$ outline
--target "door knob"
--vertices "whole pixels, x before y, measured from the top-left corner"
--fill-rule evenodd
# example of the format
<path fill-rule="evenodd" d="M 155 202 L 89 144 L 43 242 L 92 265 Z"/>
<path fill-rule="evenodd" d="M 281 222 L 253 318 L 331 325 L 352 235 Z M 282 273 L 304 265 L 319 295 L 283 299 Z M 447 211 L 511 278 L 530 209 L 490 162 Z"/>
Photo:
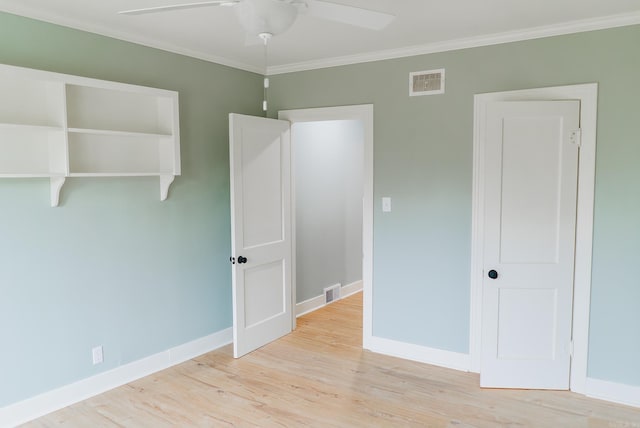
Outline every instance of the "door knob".
<path fill-rule="evenodd" d="M 490 270 L 488 273 L 488 277 L 492 279 L 494 279 L 498 278 L 498 272 L 495 270 Z"/>
<path fill-rule="evenodd" d="M 238 262 L 238 264 L 242 264 L 247 263 L 247 258 L 243 256 L 239 256 L 237 260 Z"/>

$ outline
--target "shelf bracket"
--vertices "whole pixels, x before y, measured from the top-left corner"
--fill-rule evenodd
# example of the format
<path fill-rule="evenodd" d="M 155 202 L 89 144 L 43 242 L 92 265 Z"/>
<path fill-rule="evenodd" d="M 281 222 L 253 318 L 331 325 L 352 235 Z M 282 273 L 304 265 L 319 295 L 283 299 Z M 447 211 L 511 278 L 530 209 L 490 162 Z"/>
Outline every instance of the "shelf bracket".
<path fill-rule="evenodd" d="M 50 177 L 50 190 L 51 206 L 56 208 L 59 204 L 59 198 L 62 186 L 65 182 L 66 177 Z"/>
<path fill-rule="evenodd" d="M 161 201 L 165 201 L 167 199 L 168 193 L 169 188 L 173 181 L 174 181 L 175 177 L 174 175 L 160 175 L 160 199 Z"/>

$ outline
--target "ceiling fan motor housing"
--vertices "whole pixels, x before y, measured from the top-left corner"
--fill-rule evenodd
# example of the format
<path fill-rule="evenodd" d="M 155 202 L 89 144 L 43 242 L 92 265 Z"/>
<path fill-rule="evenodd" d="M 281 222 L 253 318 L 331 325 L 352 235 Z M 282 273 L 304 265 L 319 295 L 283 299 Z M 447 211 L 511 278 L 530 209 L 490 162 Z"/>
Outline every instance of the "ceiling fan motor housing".
<path fill-rule="evenodd" d="M 257 36 L 263 33 L 268 33 L 274 35 L 281 34 L 292 26 L 298 14 L 298 8 L 289 2 L 278 0 L 243 0 L 235 6 L 236 12 L 240 23 L 247 33 Z"/>

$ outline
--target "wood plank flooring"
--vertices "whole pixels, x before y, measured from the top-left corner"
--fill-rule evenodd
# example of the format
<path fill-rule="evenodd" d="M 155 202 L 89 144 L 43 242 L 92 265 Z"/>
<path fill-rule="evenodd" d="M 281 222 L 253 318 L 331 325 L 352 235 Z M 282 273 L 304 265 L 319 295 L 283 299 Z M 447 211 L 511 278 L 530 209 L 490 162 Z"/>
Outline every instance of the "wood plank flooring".
<path fill-rule="evenodd" d="M 299 318 L 296 332 L 236 361 L 229 346 L 61 410 L 25 425 L 29 427 L 253 427 L 470 427 L 640 428 L 640 409 L 612 404 L 568 392 L 480 389 L 478 375 L 450 370 L 363 351 L 361 345 L 362 323 L 362 297 L 360 293 Z"/>

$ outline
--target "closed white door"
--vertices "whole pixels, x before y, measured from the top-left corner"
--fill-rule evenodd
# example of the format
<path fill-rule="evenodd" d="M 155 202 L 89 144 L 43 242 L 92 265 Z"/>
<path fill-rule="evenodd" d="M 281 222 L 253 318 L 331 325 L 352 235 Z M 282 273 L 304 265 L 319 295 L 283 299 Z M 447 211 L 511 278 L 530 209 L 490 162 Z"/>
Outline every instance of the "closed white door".
<path fill-rule="evenodd" d="M 238 358 L 292 331 L 292 305 L 291 274 L 292 270 L 291 211 L 291 180 L 290 176 L 291 152 L 289 122 L 250 116 L 230 114 L 230 157 L 231 191 L 233 312 L 234 357 Z"/>
<path fill-rule="evenodd" d="M 543 389 L 569 389 L 571 332 L 577 191 L 577 175 L 579 143 L 579 101 L 532 101 L 528 102 L 497 102 L 489 105 L 487 112 L 485 151 L 484 226 L 484 278 L 483 283 L 481 387 Z"/>

